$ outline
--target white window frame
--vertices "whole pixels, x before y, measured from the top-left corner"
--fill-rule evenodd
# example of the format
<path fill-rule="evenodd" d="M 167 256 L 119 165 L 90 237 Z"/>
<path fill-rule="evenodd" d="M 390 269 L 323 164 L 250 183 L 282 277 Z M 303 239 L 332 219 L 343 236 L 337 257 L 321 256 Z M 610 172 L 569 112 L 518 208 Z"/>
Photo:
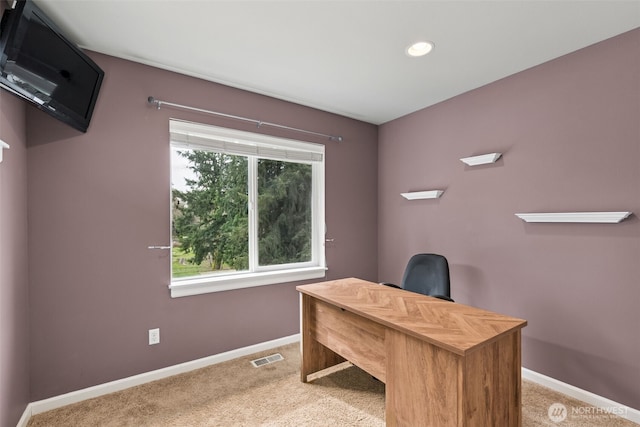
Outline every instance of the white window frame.
<path fill-rule="evenodd" d="M 172 278 L 169 287 L 172 298 L 237 289 L 311 279 L 324 278 L 327 270 L 325 255 L 325 186 L 324 145 L 276 137 L 197 123 L 170 119 L 170 147 L 215 151 L 235 155 L 247 156 L 249 165 L 249 271 L 216 274 L 184 278 Z M 261 267 L 257 266 L 258 258 L 257 227 L 257 184 L 255 173 L 259 159 L 288 160 L 312 165 L 312 258 L 310 262 Z"/>

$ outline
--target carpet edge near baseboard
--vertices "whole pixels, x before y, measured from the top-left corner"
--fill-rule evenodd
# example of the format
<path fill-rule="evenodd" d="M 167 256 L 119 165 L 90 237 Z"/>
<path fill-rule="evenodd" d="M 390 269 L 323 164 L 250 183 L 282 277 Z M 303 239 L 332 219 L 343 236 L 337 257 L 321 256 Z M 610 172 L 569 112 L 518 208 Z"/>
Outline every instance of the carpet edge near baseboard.
<path fill-rule="evenodd" d="M 37 414 L 132 387 L 219 363 L 301 341 L 300 333 L 289 336 L 264 342 L 171 366 L 98 385 L 37 401 L 28 404 L 16 427 L 26 427 L 31 417 Z M 640 424 L 640 410 L 626 406 L 590 392 L 522 367 L 522 378 L 599 408 L 621 408 L 623 413 L 617 415 L 630 421 Z"/>
<path fill-rule="evenodd" d="M 633 422 L 640 424 L 640 410 L 632 408 L 604 397 L 574 386 L 523 367 L 521 368 L 522 378 L 550 389 L 578 400 L 592 406 L 606 410 L 616 409 L 615 415 Z"/>
<path fill-rule="evenodd" d="M 35 415 L 75 403 L 101 396 L 150 382 L 202 368 L 212 365 L 290 344 L 300 342 L 300 333 L 280 338 L 240 348 L 194 360 L 105 383 L 37 401 L 28 404 L 19 422 L 16 427 L 26 427 L 30 418 Z"/>

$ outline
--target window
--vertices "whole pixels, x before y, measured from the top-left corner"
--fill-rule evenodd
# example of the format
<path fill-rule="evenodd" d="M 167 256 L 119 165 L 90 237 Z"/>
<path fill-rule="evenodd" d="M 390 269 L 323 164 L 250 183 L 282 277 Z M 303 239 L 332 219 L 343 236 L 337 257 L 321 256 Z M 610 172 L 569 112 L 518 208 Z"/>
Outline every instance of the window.
<path fill-rule="evenodd" d="M 315 144 L 175 120 L 170 120 L 171 157 L 172 279 L 170 287 L 172 297 L 325 277 L 324 237 L 324 145 Z"/>

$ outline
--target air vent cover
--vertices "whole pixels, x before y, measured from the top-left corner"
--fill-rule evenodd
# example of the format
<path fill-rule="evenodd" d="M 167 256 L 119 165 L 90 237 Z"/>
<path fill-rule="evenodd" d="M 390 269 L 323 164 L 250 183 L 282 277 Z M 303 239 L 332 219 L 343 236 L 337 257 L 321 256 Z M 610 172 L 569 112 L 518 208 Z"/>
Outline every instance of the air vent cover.
<path fill-rule="evenodd" d="M 284 360 L 283 356 L 281 354 L 277 353 L 275 354 L 256 359 L 251 361 L 251 363 L 254 367 L 258 367 L 273 363 L 279 361 Z"/>

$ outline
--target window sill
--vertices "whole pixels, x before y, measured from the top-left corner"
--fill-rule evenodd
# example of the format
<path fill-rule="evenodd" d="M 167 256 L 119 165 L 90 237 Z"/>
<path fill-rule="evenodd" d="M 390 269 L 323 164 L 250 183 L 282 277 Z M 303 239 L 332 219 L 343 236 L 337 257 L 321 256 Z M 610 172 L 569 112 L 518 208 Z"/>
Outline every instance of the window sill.
<path fill-rule="evenodd" d="M 210 276 L 201 278 L 176 280 L 172 282 L 169 286 L 172 298 L 182 297 L 208 293 L 225 291 L 245 288 L 312 279 L 321 278 L 325 278 L 326 267 L 308 267 L 295 269 L 263 272 L 251 273 L 242 273 L 219 276 Z"/>

